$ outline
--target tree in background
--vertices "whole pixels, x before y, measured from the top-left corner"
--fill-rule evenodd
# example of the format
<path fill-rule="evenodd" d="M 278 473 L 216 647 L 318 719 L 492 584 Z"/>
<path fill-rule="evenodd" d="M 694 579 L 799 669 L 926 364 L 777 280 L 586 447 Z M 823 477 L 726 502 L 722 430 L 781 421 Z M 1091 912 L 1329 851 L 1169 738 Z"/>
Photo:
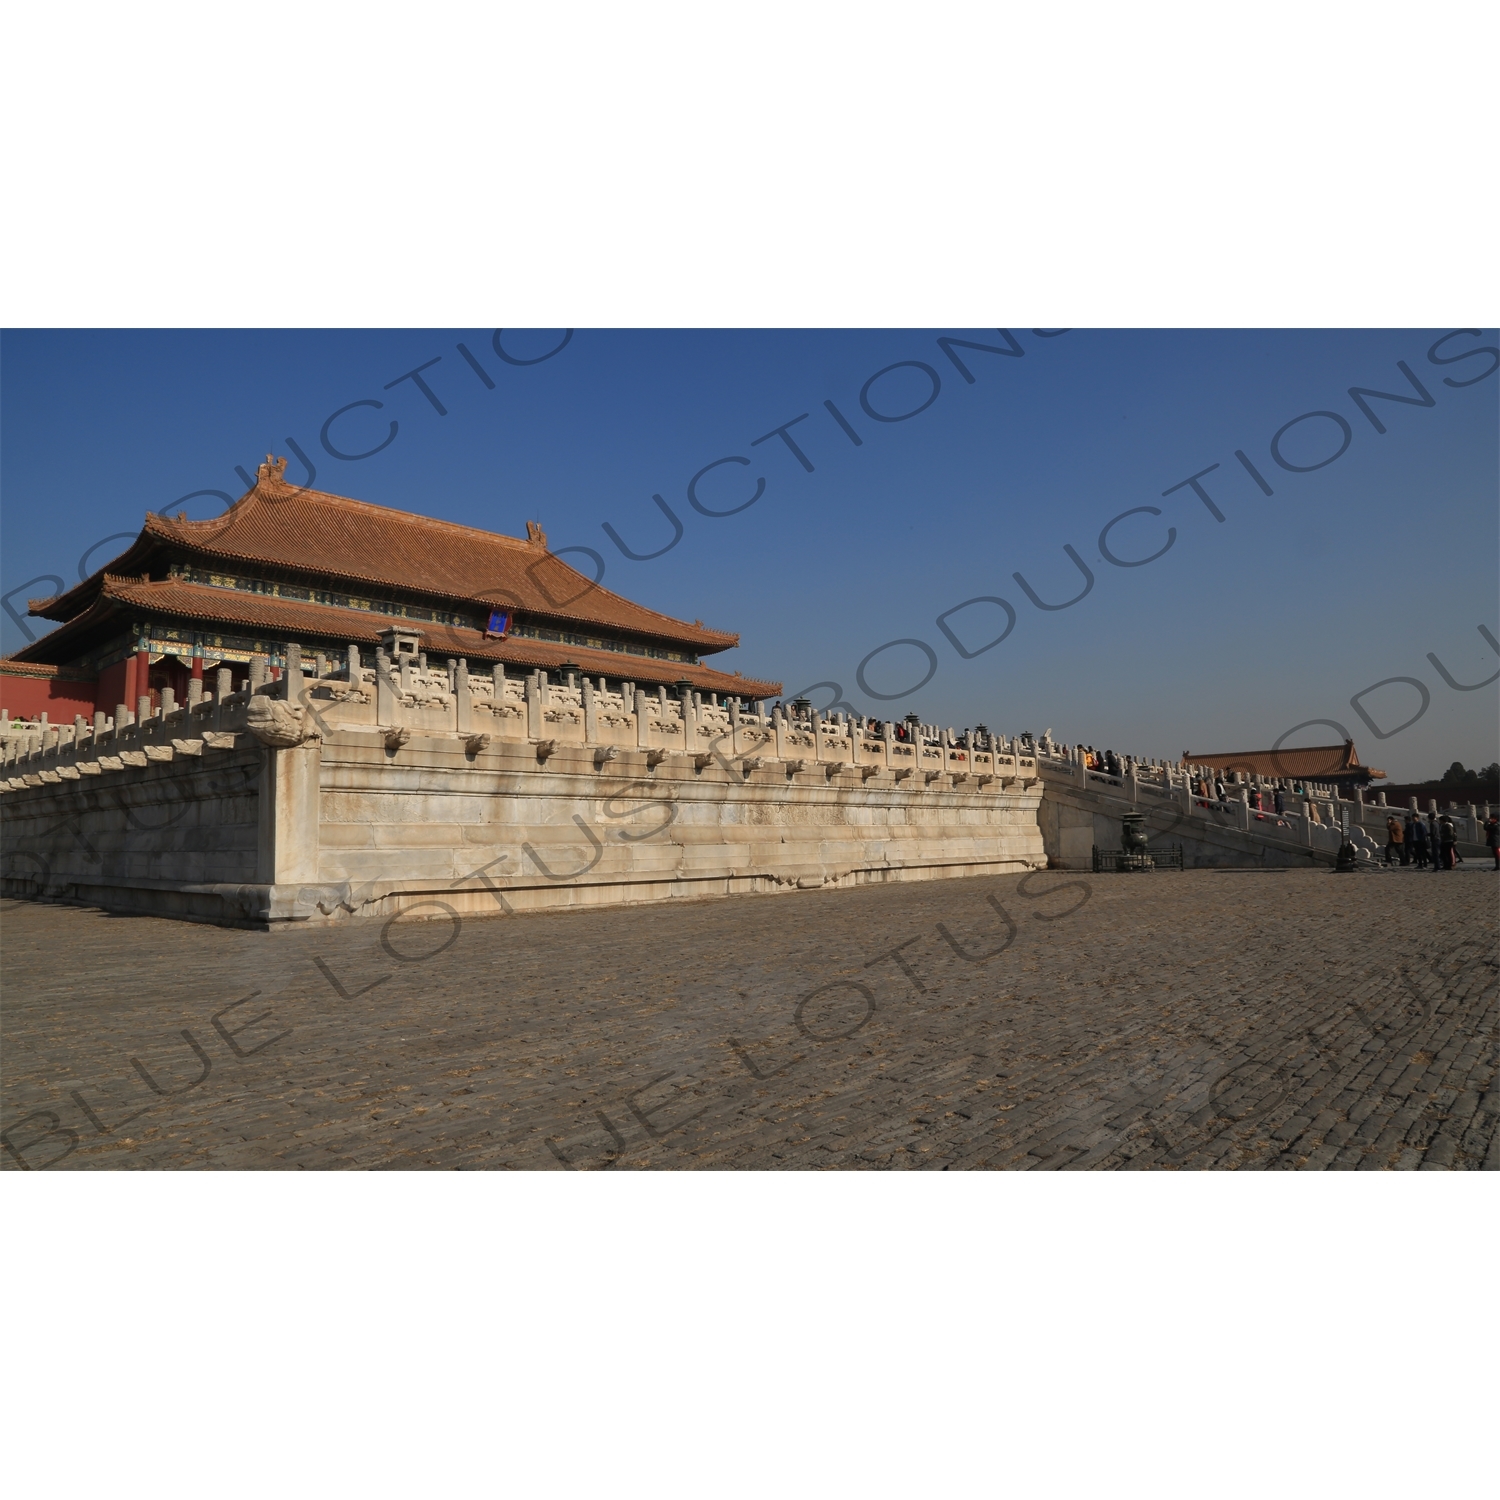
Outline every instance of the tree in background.
<path fill-rule="evenodd" d="M 1486 782 L 1500 780 L 1500 761 L 1475 770 L 1469 770 L 1456 760 L 1441 777 L 1438 784 L 1444 786 L 1467 785 L 1476 782 Z"/>

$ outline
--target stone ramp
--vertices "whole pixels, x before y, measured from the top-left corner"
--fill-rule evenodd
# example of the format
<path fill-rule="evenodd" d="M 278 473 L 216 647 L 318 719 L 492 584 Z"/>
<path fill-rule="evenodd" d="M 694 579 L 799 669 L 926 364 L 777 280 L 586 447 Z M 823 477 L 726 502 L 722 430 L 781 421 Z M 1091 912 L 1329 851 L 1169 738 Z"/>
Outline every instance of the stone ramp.
<path fill-rule="evenodd" d="M 1136 811 L 1144 815 L 1149 848 L 1165 852 L 1180 843 L 1186 868 L 1332 868 L 1337 858 L 1338 838 L 1306 844 L 1303 830 L 1292 825 L 1292 820 L 1269 818 L 1269 826 L 1253 823 L 1249 830 L 1235 825 L 1233 815 L 1201 808 L 1188 812 L 1181 799 L 1138 794 L 1133 799 L 1123 787 L 1080 786 L 1075 777 L 1044 774 L 1039 820 L 1050 869 L 1092 870 L 1092 849 L 1120 850 L 1124 815 Z M 1368 858 L 1376 857 L 1372 842 Z"/>
<path fill-rule="evenodd" d="M 1173 776 L 1145 767 L 1147 774 L 1114 776 L 1081 768 L 1073 761 L 1037 754 L 1044 792 L 1039 819 L 1050 868 L 1090 870 L 1092 849 L 1119 850 L 1124 814 L 1137 811 L 1145 816 L 1149 846 L 1166 850 L 1181 844 L 1186 868 L 1333 868 L 1342 839 L 1340 824 L 1344 812 L 1350 814 L 1350 835 L 1362 867 L 1379 867 L 1384 849 L 1384 820 L 1393 809 L 1346 801 L 1316 800 L 1312 815 L 1291 809 L 1308 806 L 1299 799 L 1289 799 L 1285 813 L 1258 812 L 1245 801 L 1218 803 L 1195 796 Z M 1457 850 L 1466 861 L 1491 862 L 1482 843 L 1461 837 Z"/>

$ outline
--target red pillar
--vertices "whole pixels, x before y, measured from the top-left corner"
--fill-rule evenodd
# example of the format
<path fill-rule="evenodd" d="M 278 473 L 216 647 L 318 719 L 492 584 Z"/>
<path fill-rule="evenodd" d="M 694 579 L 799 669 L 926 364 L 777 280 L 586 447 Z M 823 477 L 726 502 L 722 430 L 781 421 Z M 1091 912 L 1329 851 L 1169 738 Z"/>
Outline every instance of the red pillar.
<path fill-rule="evenodd" d="M 135 657 L 127 656 L 124 662 L 124 679 L 121 691 L 121 701 L 128 706 L 133 706 L 134 701 L 135 667 Z M 106 712 L 112 712 L 114 706 L 112 705 Z"/>
<path fill-rule="evenodd" d="M 201 682 L 203 681 L 203 662 L 200 651 L 195 650 L 192 660 L 191 680 Z"/>
<path fill-rule="evenodd" d="M 132 713 L 138 712 L 138 697 L 149 696 L 150 667 L 149 652 L 146 648 L 139 648 L 136 654 L 135 663 L 135 680 L 133 694 L 128 704 Z"/>

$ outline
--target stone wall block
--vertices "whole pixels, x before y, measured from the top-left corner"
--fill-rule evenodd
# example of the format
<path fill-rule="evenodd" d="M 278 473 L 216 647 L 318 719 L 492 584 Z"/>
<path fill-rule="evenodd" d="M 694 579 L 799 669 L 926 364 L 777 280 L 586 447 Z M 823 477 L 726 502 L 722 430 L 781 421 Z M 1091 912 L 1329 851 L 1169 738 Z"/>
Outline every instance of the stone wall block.
<path fill-rule="evenodd" d="M 320 742 L 314 741 L 290 748 L 264 748 L 260 782 L 258 879 L 265 884 L 297 883 L 317 879 L 320 811 Z"/>

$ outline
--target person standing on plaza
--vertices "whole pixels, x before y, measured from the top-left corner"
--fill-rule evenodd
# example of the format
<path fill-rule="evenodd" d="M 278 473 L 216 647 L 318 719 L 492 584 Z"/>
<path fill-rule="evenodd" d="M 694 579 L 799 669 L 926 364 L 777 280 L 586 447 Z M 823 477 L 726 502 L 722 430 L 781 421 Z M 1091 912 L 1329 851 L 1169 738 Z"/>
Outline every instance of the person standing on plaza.
<path fill-rule="evenodd" d="M 1404 836 L 1402 825 L 1395 815 L 1391 814 L 1387 820 L 1388 839 L 1384 854 L 1384 865 L 1389 866 L 1393 863 L 1406 863 L 1403 856 Z"/>
<path fill-rule="evenodd" d="M 1500 816 L 1492 811 L 1484 824 L 1485 841 L 1494 859 L 1494 869 L 1500 872 Z"/>
<path fill-rule="evenodd" d="M 1401 862 L 1403 866 L 1415 861 L 1416 853 L 1413 842 L 1415 835 L 1414 831 L 1416 821 L 1413 813 L 1409 809 L 1404 816 L 1403 841 L 1402 857 Z"/>
<path fill-rule="evenodd" d="M 1456 855 L 1457 835 L 1456 827 L 1452 818 L 1445 814 L 1438 821 L 1441 868 L 1450 870 L 1456 868 L 1457 859 Z"/>
<path fill-rule="evenodd" d="M 1279 783 L 1275 789 L 1274 800 L 1274 809 L 1277 814 L 1281 815 L 1285 813 L 1285 796 L 1282 788 Z"/>
<path fill-rule="evenodd" d="M 1427 827 L 1420 814 L 1409 813 L 1409 839 L 1412 845 L 1412 859 L 1417 868 L 1426 868 L 1428 863 L 1428 844 Z"/>
<path fill-rule="evenodd" d="M 1437 815 L 1435 809 L 1429 811 L 1426 816 L 1427 838 L 1430 866 L 1435 871 L 1441 869 L 1439 857 L 1439 844 Z"/>

